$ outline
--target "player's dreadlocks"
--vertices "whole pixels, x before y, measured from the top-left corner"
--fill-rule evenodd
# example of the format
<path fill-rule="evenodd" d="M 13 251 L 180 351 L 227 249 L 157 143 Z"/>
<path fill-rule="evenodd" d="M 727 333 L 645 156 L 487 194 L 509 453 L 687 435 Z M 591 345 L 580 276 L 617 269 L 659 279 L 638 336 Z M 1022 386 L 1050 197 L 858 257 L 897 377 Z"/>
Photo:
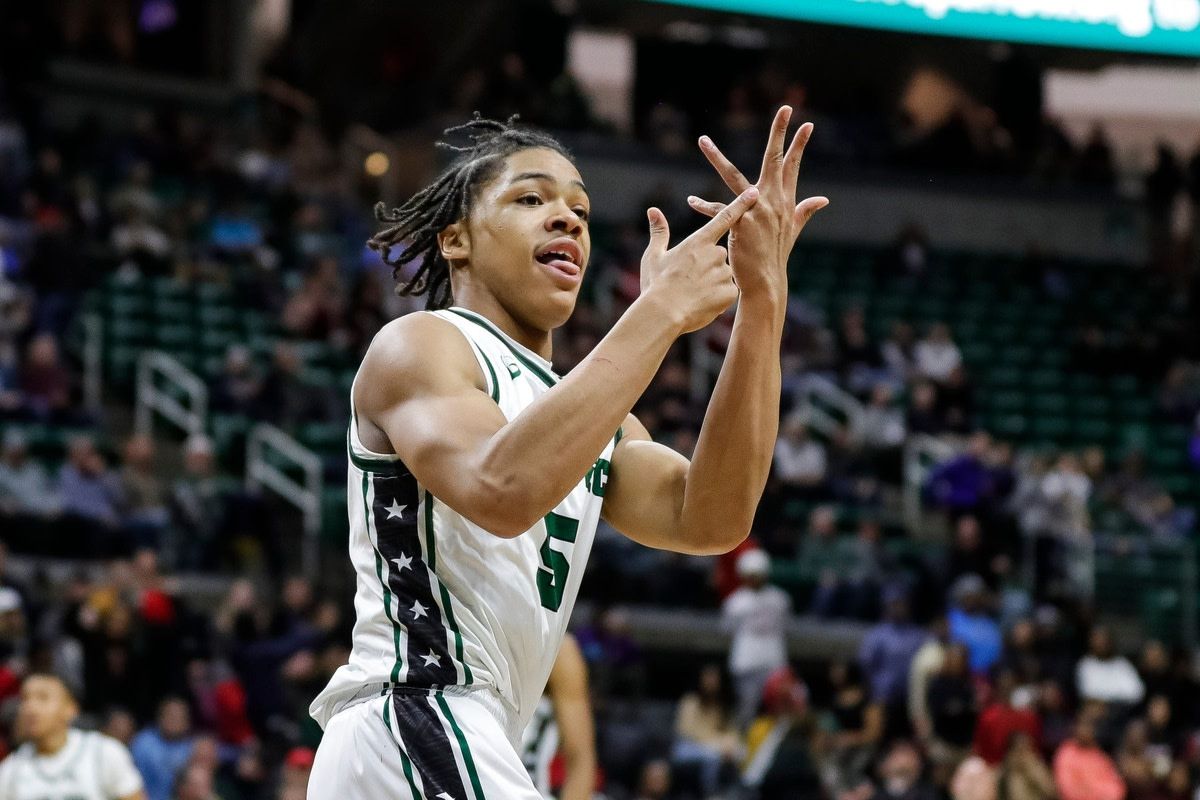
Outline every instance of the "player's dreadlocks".
<path fill-rule="evenodd" d="M 399 207 L 388 210 L 384 202 L 377 203 L 374 210 L 377 220 L 390 225 L 370 238 L 367 243 L 393 268 L 393 277 L 399 284 L 397 290 L 402 295 L 428 294 L 426 309 L 446 308 L 452 301 L 449 278 L 449 265 L 440 253 L 437 236 L 446 227 L 466 217 L 477 188 L 491 179 L 506 157 L 521 150 L 544 147 L 570 158 L 570 154 L 563 145 L 549 135 L 516 126 L 516 114 L 504 122 L 482 118 L 477 111 L 470 122 L 443 131 L 447 137 L 465 133 L 473 143 L 466 146 L 457 146 L 441 140 L 436 146 L 461 154 L 442 175 Z M 411 261 L 420 265 L 408 281 L 401 281 L 401 271 Z M 394 245 L 404 245 L 394 256 L 391 251 Z"/>

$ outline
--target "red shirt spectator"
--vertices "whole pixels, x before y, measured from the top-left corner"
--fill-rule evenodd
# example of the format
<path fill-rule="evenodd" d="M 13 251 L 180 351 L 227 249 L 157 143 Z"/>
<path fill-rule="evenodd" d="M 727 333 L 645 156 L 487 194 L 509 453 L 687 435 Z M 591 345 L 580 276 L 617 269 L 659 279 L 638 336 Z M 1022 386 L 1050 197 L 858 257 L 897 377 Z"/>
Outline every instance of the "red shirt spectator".
<path fill-rule="evenodd" d="M 975 731 L 973 746 L 974 752 L 984 759 L 990 766 L 996 766 L 1002 762 L 1008 749 L 1009 737 L 1016 732 L 1023 732 L 1029 735 L 1038 749 L 1041 744 L 1041 723 L 1037 714 L 1031 709 L 1017 708 L 1012 705 L 1011 698 L 1016 685 L 1016 676 L 1010 669 L 1000 671 L 997 681 L 997 699 L 986 707 L 979 717 Z"/>
<path fill-rule="evenodd" d="M 1061 800 L 1123 800 L 1126 796 L 1126 786 L 1113 761 L 1096 743 L 1094 725 L 1088 715 L 1082 713 L 1076 725 L 1074 738 L 1068 740 L 1061 745 L 1054 758 L 1053 768 L 1055 780 Z"/>

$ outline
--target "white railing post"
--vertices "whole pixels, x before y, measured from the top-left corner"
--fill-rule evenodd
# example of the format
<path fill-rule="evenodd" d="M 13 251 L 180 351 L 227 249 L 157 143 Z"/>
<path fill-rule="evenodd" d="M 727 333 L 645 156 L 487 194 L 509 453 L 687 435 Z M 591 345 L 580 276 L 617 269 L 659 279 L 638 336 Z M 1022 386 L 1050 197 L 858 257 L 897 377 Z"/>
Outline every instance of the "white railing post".
<path fill-rule="evenodd" d="M 930 470 L 924 459 L 928 457 L 931 461 L 940 462 L 953 458 L 957 453 L 956 448 L 945 441 L 926 434 L 918 434 L 909 437 L 905 445 L 903 455 L 903 503 L 905 524 L 911 534 L 920 523 L 921 501 L 921 491 Z"/>
<path fill-rule="evenodd" d="M 139 357 L 137 366 L 135 428 L 139 433 L 150 434 L 152 430 L 153 416 L 155 412 L 189 434 L 203 433 L 207 420 L 208 389 L 204 381 L 174 358 L 160 351 L 145 351 Z M 170 384 L 180 389 L 186 397 L 186 405 L 167 391 L 158 387 L 155 382 L 157 376 L 161 376 Z"/>
<path fill-rule="evenodd" d="M 856 436 L 861 430 L 864 412 L 863 404 L 851 394 L 842 389 L 832 381 L 820 375 L 810 374 L 804 376 L 799 380 L 795 394 L 798 408 L 805 414 L 811 427 L 827 436 L 832 435 L 844 425 L 848 427 L 851 434 Z M 843 423 L 829 409 L 840 413 L 844 419 Z"/>
<path fill-rule="evenodd" d="M 101 408 L 103 395 L 103 323 L 101 314 L 92 312 L 82 315 L 82 326 L 84 334 L 83 353 L 83 389 L 85 405 L 92 411 L 97 411 Z"/>
<path fill-rule="evenodd" d="M 305 534 L 302 546 L 302 565 L 306 575 L 315 577 L 317 564 L 317 546 L 321 523 L 321 501 L 323 493 L 323 469 L 320 457 L 280 429 L 270 424 L 260 423 L 252 427 L 248 436 L 246 450 L 246 485 L 249 490 L 269 489 L 302 512 Z M 303 484 L 297 481 L 266 458 L 268 449 L 300 467 L 304 475 Z"/>

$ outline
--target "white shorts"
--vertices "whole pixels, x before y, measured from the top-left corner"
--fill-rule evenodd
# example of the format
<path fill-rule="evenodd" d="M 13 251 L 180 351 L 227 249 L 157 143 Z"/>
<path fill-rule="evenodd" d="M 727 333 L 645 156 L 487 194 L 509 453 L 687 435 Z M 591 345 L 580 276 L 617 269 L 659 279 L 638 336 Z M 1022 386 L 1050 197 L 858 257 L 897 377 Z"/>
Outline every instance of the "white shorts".
<path fill-rule="evenodd" d="M 482 702 L 466 696 L 417 691 L 387 694 L 344 708 L 328 722 L 309 778 L 308 800 L 543 800 L 499 721 Z"/>

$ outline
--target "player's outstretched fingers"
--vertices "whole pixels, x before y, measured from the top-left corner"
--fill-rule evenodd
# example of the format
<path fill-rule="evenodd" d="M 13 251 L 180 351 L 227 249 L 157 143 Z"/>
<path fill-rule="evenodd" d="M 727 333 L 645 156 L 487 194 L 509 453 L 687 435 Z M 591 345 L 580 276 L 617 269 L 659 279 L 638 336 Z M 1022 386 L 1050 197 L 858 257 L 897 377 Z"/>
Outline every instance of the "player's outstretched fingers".
<path fill-rule="evenodd" d="M 699 241 L 707 243 L 714 243 L 724 236 L 735 223 L 757 202 L 759 194 L 757 187 L 751 186 L 738 195 L 736 199 L 714 215 L 712 219 L 690 236 L 686 241 Z"/>
<path fill-rule="evenodd" d="M 656 207 L 652 207 L 647 210 L 650 238 L 647 251 L 665 252 L 668 248 L 670 235 L 668 222 L 662 211 Z"/>
<path fill-rule="evenodd" d="M 814 127 L 810 121 L 800 126 L 793 138 L 784 157 L 783 170 L 783 184 L 785 191 L 790 191 L 793 198 L 795 192 L 800 166 L 806 146 L 811 137 Z"/>
<path fill-rule="evenodd" d="M 726 204 L 718 202 L 708 201 L 702 199 L 696 196 L 688 196 L 687 201 L 690 207 L 694 210 L 708 217 L 712 218 L 724 208 Z"/>
<path fill-rule="evenodd" d="M 819 211 L 829 205 L 829 200 L 825 197 L 821 196 L 817 196 L 806 199 L 796 206 L 795 211 L 795 219 L 797 226 L 797 234 L 801 231 L 812 217 Z"/>
<path fill-rule="evenodd" d="M 741 193 L 751 185 L 747 178 L 725 156 L 710 137 L 706 135 L 699 138 L 699 145 L 703 154 L 733 193 Z"/>
<path fill-rule="evenodd" d="M 765 187 L 770 185 L 767 179 L 781 175 L 785 152 L 784 147 L 787 129 L 792 115 L 792 107 L 785 105 L 779 108 L 775 116 L 771 127 L 767 144 L 764 152 L 759 181 Z"/>

